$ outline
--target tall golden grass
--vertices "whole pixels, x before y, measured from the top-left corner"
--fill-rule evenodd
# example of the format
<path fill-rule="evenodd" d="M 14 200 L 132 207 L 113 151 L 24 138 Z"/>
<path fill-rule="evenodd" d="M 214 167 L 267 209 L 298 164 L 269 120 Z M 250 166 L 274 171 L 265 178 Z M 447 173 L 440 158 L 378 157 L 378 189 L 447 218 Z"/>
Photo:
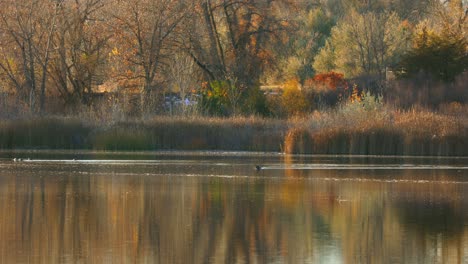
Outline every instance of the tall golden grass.
<path fill-rule="evenodd" d="M 199 117 L 192 118 L 167 116 L 143 120 L 110 122 L 110 123 L 89 122 L 74 118 L 64 118 L 58 117 L 15 120 L 0 120 L 0 149 L 87 149 L 113 151 L 124 150 L 134 151 L 141 150 L 221 150 L 244 151 L 263 151 L 267 152 L 280 151 L 280 147 L 287 129 L 287 122 L 279 120 L 271 120 L 259 118 L 248 118 L 240 117 L 227 119 Z"/>
<path fill-rule="evenodd" d="M 278 119 L 267 119 L 255 117 L 216 118 L 200 117 L 175 117 L 165 116 L 148 119 L 107 122 L 91 121 L 78 118 L 55 117 L 33 118 L 10 120 L 0 120 L 0 149 L 84 149 L 114 151 L 164 150 L 213 150 L 283 152 L 293 154 L 349 154 L 372 155 L 427 155 L 444 156 L 451 155 L 468 156 L 468 118 L 466 114 L 458 115 L 443 114 L 419 110 L 406 111 L 390 110 L 385 108 L 369 111 L 362 111 L 358 108 L 316 112 L 307 117 L 286 120 Z"/>
<path fill-rule="evenodd" d="M 287 133 L 284 144 L 286 153 L 315 154 L 347 154 L 370 155 L 420 155 L 443 156 L 451 155 L 464 156 L 468 155 L 468 121 L 467 117 L 440 114 L 426 111 L 393 111 L 384 109 L 379 111 L 344 113 L 337 112 L 321 114 L 317 113 L 307 120 L 303 121 L 301 126 L 295 127 Z"/>
<path fill-rule="evenodd" d="M 133 121 L 121 122 L 107 128 L 94 131 L 91 136 L 93 149 L 102 150 L 220 150 L 249 151 L 278 151 L 286 130 L 285 123 L 278 120 L 269 120 L 258 118 L 246 118 L 240 117 L 227 119 L 198 117 L 194 118 L 175 117 L 158 117 L 143 121 Z"/>

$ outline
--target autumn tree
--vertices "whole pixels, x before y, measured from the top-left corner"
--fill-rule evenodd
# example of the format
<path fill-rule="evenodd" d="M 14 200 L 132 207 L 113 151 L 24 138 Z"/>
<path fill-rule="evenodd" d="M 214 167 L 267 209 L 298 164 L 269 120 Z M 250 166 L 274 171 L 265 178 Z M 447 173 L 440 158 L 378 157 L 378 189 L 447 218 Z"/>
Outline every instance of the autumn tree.
<path fill-rule="evenodd" d="M 110 35 L 104 26 L 102 9 L 104 5 L 103 0 L 78 0 L 71 2 L 64 2 L 59 8 L 57 29 L 54 35 L 53 43 L 56 48 L 56 52 L 51 65 L 51 77 L 60 95 L 68 105 L 78 102 L 86 104 L 90 104 L 89 97 L 97 84 L 101 82 L 102 77 L 99 77 L 105 62 L 105 48 Z"/>
<path fill-rule="evenodd" d="M 347 16 L 351 10 L 357 11 L 359 13 L 376 12 L 374 13 L 391 12 L 395 12 L 403 19 L 407 19 L 414 22 L 417 21 L 426 16 L 431 5 L 435 2 L 441 2 L 438 0 L 414 0 L 410 1 L 406 0 L 327 0 L 322 2 L 324 7 L 327 10 L 332 13 L 334 18 L 343 18 Z"/>
<path fill-rule="evenodd" d="M 182 110 L 183 114 L 187 114 L 190 105 L 193 99 L 192 95 L 198 91 L 197 86 L 199 85 L 200 79 L 197 75 L 199 75 L 199 71 L 198 71 L 194 62 L 192 58 L 184 53 L 180 52 L 175 54 L 169 61 L 165 70 L 168 78 L 168 83 L 172 86 L 173 90 L 178 91 L 179 94 L 182 101 Z"/>
<path fill-rule="evenodd" d="M 177 47 L 177 42 L 175 41 L 174 34 L 182 23 L 187 17 L 191 5 L 189 2 L 173 0 L 138 0 L 136 1 L 123 1 L 116 5 L 112 13 L 113 19 L 113 31 L 115 32 L 114 49 L 113 55 L 117 57 L 125 64 L 124 71 L 119 73 L 120 77 L 123 76 L 128 79 L 135 79 L 141 83 L 141 104 L 143 112 L 150 113 L 155 107 L 151 105 L 152 97 L 156 95 L 160 86 L 162 80 L 161 69 L 172 55 Z"/>
<path fill-rule="evenodd" d="M 331 37 L 327 40 L 327 44 L 322 48 L 317 56 L 313 65 L 316 72 L 327 72 L 332 70 L 337 72 L 344 73 L 346 78 L 353 78 L 361 76 L 373 76 L 377 81 L 377 85 L 381 88 L 385 79 L 387 67 L 394 65 L 397 63 L 401 55 L 409 45 L 409 31 L 405 22 L 400 20 L 396 13 L 376 13 L 370 12 L 361 14 L 355 11 L 337 25 L 332 31 Z"/>
<path fill-rule="evenodd" d="M 283 86 L 284 86 L 284 91 L 281 97 L 281 105 L 284 110 L 288 116 L 300 115 L 305 113 L 309 110 L 310 106 L 310 101 L 306 97 L 305 93 L 299 88 L 299 84 L 298 80 L 291 80 L 286 82 Z"/>
<path fill-rule="evenodd" d="M 403 0 L 391 0 L 386 4 L 387 10 L 390 9 L 395 12 L 400 16 L 402 20 L 407 20 L 413 23 L 417 23 L 421 20 L 425 19 L 430 13 L 430 8 L 436 3 L 441 1 L 437 0 L 415 0 L 411 1 Z"/>
<path fill-rule="evenodd" d="M 284 80 L 294 78 L 298 78 L 302 84 L 306 79 L 313 77 L 315 72 L 312 66 L 316 54 L 325 44 L 326 39 L 329 37 L 332 28 L 335 24 L 335 20 L 330 14 L 322 5 L 317 3 L 308 9 L 301 8 L 295 12 L 301 14 L 295 16 L 290 28 L 287 32 L 287 34 L 283 34 L 284 38 L 283 43 L 277 43 L 273 49 L 279 58 L 277 64 L 281 66 L 276 74 L 278 75 L 278 79 L 284 78 Z"/>
<path fill-rule="evenodd" d="M 466 18 L 467 14 L 466 1 L 458 0 L 318 0 L 302 1 L 280 0 L 203 0 L 187 1 L 165 0 L 26 0 L 22 1 L 2 0 L 0 12 L 0 78 L 2 86 L 14 91 L 30 112 L 44 112 L 47 107 L 48 94 L 54 93 L 63 98 L 66 106 L 92 103 L 90 99 L 101 84 L 123 88 L 115 91 L 132 91 L 141 95 L 140 104 L 145 113 L 154 112 L 156 104 L 162 106 L 161 95 L 167 87 L 176 87 L 184 99 L 194 87 L 204 84 L 203 97 L 214 101 L 200 103 L 218 107 L 222 115 L 233 115 L 259 112 L 266 98 L 260 88 L 260 84 L 276 84 L 295 79 L 304 87 L 325 87 L 313 82 L 315 76 L 322 77 L 331 72 L 343 74 L 346 79 L 361 78 L 368 88 L 382 88 L 389 84 L 386 80 L 388 69 L 393 69 L 401 76 L 410 77 L 422 72 L 449 83 L 458 81 L 457 76 L 466 71 Z"/>
<path fill-rule="evenodd" d="M 408 77 L 414 76 L 422 72 L 436 79 L 448 82 L 453 82 L 458 75 L 467 70 L 468 66 L 468 58 L 467 23 L 468 9 L 465 10 L 461 1 L 451 1 L 446 5 L 438 4 L 433 7 L 433 11 L 434 19 L 422 21 L 416 28 L 414 32 L 412 47 L 404 56 L 399 65 L 398 72 L 399 76 Z"/>
<path fill-rule="evenodd" d="M 320 49 L 326 45 L 325 50 L 333 51 L 335 47 L 331 47 L 331 43 L 326 43 L 327 39 L 330 35 L 332 27 L 339 21 L 346 24 L 351 23 L 350 17 L 353 13 L 364 14 L 368 13 L 379 14 L 389 14 L 393 12 L 403 20 L 417 21 L 427 13 L 428 7 L 433 0 L 417 0 L 413 1 L 393 0 L 328 0 L 324 1 L 311 1 L 296 3 L 295 16 L 291 19 L 293 27 L 288 32 L 287 45 L 275 45 L 275 53 L 280 55 L 279 65 L 281 65 L 277 72 L 273 72 L 273 76 L 277 75 L 277 79 L 283 77 L 287 79 L 297 77 L 303 82 L 308 78 L 313 77 L 315 71 L 312 65 L 316 56 Z M 334 64 L 336 59 L 333 52 L 329 52 L 321 57 L 319 61 L 321 72 L 329 72 L 336 68 Z M 270 80 L 276 78 L 271 78 L 271 73 L 266 72 Z"/>
<path fill-rule="evenodd" d="M 275 12 L 282 1 L 263 0 L 259 1 L 245 0 L 238 1 L 230 0 L 206 0 L 197 2 L 190 30 L 188 51 L 197 64 L 205 73 L 211 81 L 226 81 L 230 94 L 235 97 L 230 98 L 233 115 L 239 110 L 237 100 L 242 100 L 249 91 L 259 86 L 259 79 L 266 65 L 271 63 L 272 51 L 266 48 L 268 43 L 286 26 L 286 22 L 279 17 L 275 16 Z"/>
<path fill-rule="evenodd" d="M 52 38 L 56 25 L 57 10 L 62 5 L 62 1 L 31 0 L 19 2 L 18 1 L 2 1 L 1 18 L 1 31 L 0 68 L 2 72 L 11 85 L 15 88 L 17 94 L 26 100 L 28 106 L 31 112 L 44 109 L 44 105 L 49 63 L 52 52 Z M 39 109 L 37 109 L 37 96 L 40 100 Z"/>

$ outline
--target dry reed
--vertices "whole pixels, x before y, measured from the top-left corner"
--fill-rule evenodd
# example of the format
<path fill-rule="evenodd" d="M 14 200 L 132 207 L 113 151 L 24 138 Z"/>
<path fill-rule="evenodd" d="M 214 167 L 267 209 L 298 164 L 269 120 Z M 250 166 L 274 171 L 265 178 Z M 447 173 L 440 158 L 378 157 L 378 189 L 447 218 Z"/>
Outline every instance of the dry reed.
<path fill-rule="evenodd" d="M 291 119 L 287 120 L 238 117 L 230 118 L 184 117 L 175 117 L 165 116 L 142 120 L 129 120 L 104 123 L 64 117 L 32 118 L 12 120 L 0 120 L 0 149 L 84 149 L 116 151 L 163 150 L 214 150 L 237 151 L 261 151 L 306 154 L 351 154 L 374 155 L 447 155 L 468 156 L 468 124 L 466 115 L 460 116 L 413 110 L 405 112 L 385 109 L 374 111 L 341 111 L 316 112 L 305 118 Z"/>

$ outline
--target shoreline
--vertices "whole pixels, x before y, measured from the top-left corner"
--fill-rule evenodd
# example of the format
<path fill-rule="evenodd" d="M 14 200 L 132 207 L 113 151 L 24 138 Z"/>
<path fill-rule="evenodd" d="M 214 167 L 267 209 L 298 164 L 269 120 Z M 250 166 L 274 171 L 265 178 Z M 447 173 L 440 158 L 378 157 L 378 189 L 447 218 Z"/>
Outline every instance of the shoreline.
<path fill-rule="evenodd" d="M 2 155 L 15 154 L 32 154 L 45 155 L 49 154 L 60 155 L 108 155 L 123 156 L 127 155 L 140 156 L 152 156 L 169 157 L 173 156 L 184 157 L 206 157 L 223 155 L 223 157 L 281 157 L 328 158 L 355 158 L 390 159 L 394 158 L 409 159 L 450 159 L 459 160 L 468 159 L 468 156 L 436 156 L 396 155 L 379 155 L 371 154 L 367 155 L 359 154 L 300 154 L 280 152 L 266 152 L 244 151 L 214 150 L 161 150 L 139 151 L 102 150 L 82 149 L 18 149 L 0 149 L 0 160 Z"/>
<path fill-rule="evenodd" d="M 327 113 L 306 118 L 289 120 L 250 118 L 185 118 L 159 117 L 152 119 L 114 122 L 110 123 L 98 122 L 91 122 L 77 118 L 56 117 L 34 118 L 15 120 L 0 120 L 0 151 L 103 151 L 136 153 L 140 152 L 147 153 L 170 153 L 175 151 L 216 153 L 229 152 L 329 155 L 395 156 L 428 157 L 468 157 L 468 125 L 460 118 L 429 113 L 396 113 L 391 116 L 387 114 L 382 118 L 378 112 L 362 116 L 343 116 Z"/>

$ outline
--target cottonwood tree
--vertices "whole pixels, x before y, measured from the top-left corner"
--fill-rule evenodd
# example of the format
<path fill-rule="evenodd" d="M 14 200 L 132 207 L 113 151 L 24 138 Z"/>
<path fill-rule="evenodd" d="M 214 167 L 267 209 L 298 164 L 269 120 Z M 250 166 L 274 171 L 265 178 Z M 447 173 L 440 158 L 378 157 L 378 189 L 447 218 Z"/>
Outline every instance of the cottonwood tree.
<path fill-rule="evenodd" d="M 191 4 L 185 1 L 171 0 L 138 0 L 136 1 L 123 1 L 116 5 L 113 14 L 114 38 L 113 56 L 119 59 L 124 67 L 120 67 L 121 72 L 118 72 L 118 75 L 127 79 L 134 79 L 141 83 L 141 106 L 144 113 L 148 113 L 155 109 L 151 98 L 161 91 L 156 89 L 161 78 L 161 70 L 174 51 L 176 42 L 174 36 L 174 34 L 187 16 L 190 9 Z"/>
<path fill-rule="evenodd" d="M 199 72 L 196 68 L 195 63 L 191 57 L 184 53 L 180 52 L 174 54 L 168 63 L 166 69 L 169 82 L 179 93 L 182 101 L 182 110 L 184 114 L 186 114 L 189 106 L 186 100 L 189 100 L 189 104 L 191 99 L 190 96 L 195 88 L 196 88 L 200 80 L 197 76 Z"/>
<path fill-rule="evenodd" d="M 57 22 L 57 12 L 62 4 L 62 1 L 35 0 L 19 1 L 4 0 L 2 3 L 0 27 L 2 36 L 1 40 L 0 69 L 15 89 L 17 94 L 26 99 L 28 107 L 32 113 L 36 112 L 37 108 L 36 100 L 39 94 L 40 104 L 40 112 L 44 110 L 46 88 L 48 73 L 49 62 L 53 52 L 52 47 L 52 38 L 56 28 Z"/>
<path fill-rule="evenodd" d="M 272 53 L 267 44 L 286 27 L 286 21 L 274 15 L 280 4 L 285 4 L 281 1 L 267 0 L 254 1 L 250 0 L 201 0 L 196 3 L 192 26 L 189 31 L 189 44 L 188 51 L 199 67 L 204 71 L 211 81 L 225 81 L 228 85 L 227 89 L 235 98 L 230 98 L 232 112 L 238 111 L 237 102 L 238 95 L 247 93 L 249 88 L 257 86 L 262 72 L 266 65 L 272 62 Z"/>
<path fill-rule="evenodd" d="M 76 0 L 72 2 L 64 2 L 60 7 L 58 13 L 58 25 L 53 40 L 56 51 L 51 68 L 51 76 L 61 96 L 67 104 L 73 104 L 79 102 L 87 104 L 90 103 L 89 98 L 95 86 L 100 82 L 102 69 L 105 63 L 107 42 L 111 34 L 105 26 L 103 14 L 104 1 L 100 0 Z"/>
<path fill-rule="evenodd" d="M 394 13 L 374 13 L 372 12 L 360 14 L 356 12 L 352 12 L 347 18 L 339 22 L 337 26 L 333 28 L 331 36 L 328 40 L 326 45 L 322 48 L 316 57 L 313 66 L 317 72 L 326 72 L 332 70 L 337 72 L 344 73 L 346 78 L 354 78 L 362 76 L 375 76 L 377 82 L 378 88 L 383 88 L 387 67 L 395 65 L 400 57 L 409 46 L 410 34 L 406 24 Z"/>
<path fill-rule="evenodd" d="M 442 2 L 439 0 L 414 0 L 410 1 L 406 0 L 326 0 L 322 2 L 326 9 L 336 18 L 343 18 L 347 16 L 351 10 L 361 13 L 374 12 L 378 13 L 389 12 L 395 12 L 403 19 L 408 19 L 411 21 L 417 21 L 427 15 L 430 7 L 435 2 Z"/>
<path fill-rule="evenodd" d="M 330 35 L 332 27 L 336 24 L 335 20 L 328 14 L 322 5 L 316 5 L 311 9 L 302 11 L 298 11 L 301 15 L 297 17 L 294 26 L 294 31 L 290 32 L 286 38 L 287 40 L 287 54 L 283 64 L 283 71 L 281 75 L 287 78 L 284 80 L 287 80 L 298 78 L 302 84 L 307 79 L 312 77 L 314 73 L 312 66 L 315 56 L 324 45 L 326 40 Z M 277 45 L 277 49 L 284 49 L 284 45 Z M 281 54 L 281 50 L 277 52 Z"/>

